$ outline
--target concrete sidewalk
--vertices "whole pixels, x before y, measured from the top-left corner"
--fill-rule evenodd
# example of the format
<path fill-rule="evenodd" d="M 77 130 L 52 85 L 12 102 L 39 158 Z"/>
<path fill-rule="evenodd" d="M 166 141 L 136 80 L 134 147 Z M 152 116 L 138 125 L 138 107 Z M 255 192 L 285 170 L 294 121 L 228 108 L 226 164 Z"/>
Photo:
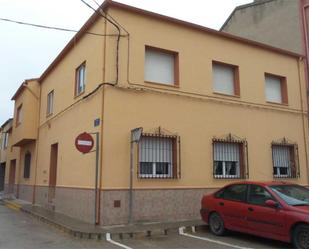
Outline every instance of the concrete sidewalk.
<path fill-rule="evenodd" d="M 20 210 L 33 216 L 42 221 L 52 225 L 76 237 L 91 239 L 104 239 L 108 233 L 113 237 L 122 239 L 123 237 L 150 236 L 154 234 L 167 234 L 173 231 L 177 231 L 179 227 L 185 227 L 190 229 L 193 227 L 205 225 L 202 220 L 186 220 L 178 221 L 156 222 L 152 222 L 111 226 L 96 226 L 53 211 L 16 199 L 9 200 L 5 198 L 3 201 L 7 207 L 17 210 Z"/>

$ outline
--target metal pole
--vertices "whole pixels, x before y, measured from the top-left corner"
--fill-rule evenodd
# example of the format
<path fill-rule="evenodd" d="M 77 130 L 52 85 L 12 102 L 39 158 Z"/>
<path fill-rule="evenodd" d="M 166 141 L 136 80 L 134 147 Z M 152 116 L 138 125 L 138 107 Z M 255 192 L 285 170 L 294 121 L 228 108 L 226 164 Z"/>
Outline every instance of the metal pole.
<path fill-rule="evenodd" d="M 134 145 L 133 139 L 133 135 L 131 133 L 131 140 L 130 144 L 131 148 L 130 157 L 130 181 L 129 198 L 129 221 L 130 225 L 132 223 L 133 211 L 133 161 L 134 149 L 133 145 Z"/>
<path fill-rule="evenodd" d="M 95 180 L 95 210 L 94 216 L 95 220 L 95 224 L 99 224 L 98 217 L 98 209 L 97 211 L 98 203 L 98 184 L 99 166 L 99 133 L 97 132 L 95 133 L 96 137 L 96 157 Z"/>

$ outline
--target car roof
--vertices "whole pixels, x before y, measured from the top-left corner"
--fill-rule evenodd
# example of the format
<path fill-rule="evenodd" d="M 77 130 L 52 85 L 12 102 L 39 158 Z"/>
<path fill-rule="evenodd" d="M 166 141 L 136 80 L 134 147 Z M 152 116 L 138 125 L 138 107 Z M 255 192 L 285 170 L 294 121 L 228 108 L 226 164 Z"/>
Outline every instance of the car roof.
<path fill-rule="evenodd" d="M 241 182 L 236 182 L 228 184 L 228 185 L 243 184 L 252 184 L 265 186 L 282 185 L 292 185 L 290 184 L 296 185 L 293 183 L 281 181 L 239 181 Z"/>

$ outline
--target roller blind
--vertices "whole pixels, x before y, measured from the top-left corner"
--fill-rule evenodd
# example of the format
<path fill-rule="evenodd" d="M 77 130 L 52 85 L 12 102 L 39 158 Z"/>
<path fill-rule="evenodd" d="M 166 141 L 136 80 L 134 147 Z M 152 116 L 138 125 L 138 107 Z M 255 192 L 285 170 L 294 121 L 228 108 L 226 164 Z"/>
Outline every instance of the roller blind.
<path fill-rule="evenodd" d="M 239 155 L 240 153 L 239 148 L 239 144 L 235 143 L 229 143 L 219 142 L 215 142 L 214 145 L 214 161 L 228 161 L 239 162 Z"/>
<path fill-rule="evenodd" d="M 166 53 L 150 49 L 146 49 L 145 56 L 145 81 L 155 82 L 160 83 L 169 84 L 173 85 L 175 81 L 174 76 L 174 55 L 169 53 Z"/>
<path fill-rule="evenodd" d="M 213 63 L 213 88 L 215 92 L 233 95 L 235 94 L 234 83 L 234 79 L 235 69 L 232 67 Z"/>
<path fill-rule="evenodd" d="M 284 167 L 286 168 L 290 167 L 290 148 L 287 146 L 274 146 L 272 147 L 273 161 L 274 167 Z"/>
<path fill-rule="evenodd" d="M 144 137 L 143 136 L 139 143 L 139 161 L 142 162 L 163 162 L 172 163 L 172 139 L 166 138 Z"/>
<path fill-rule="evenodd" d="M 265 81 L 266 87 L 265 85 L 266 100 L 271 102 L 282 103 L 281 86 L 281 79 L 278 77 L 266 75 L 265 77 Z"/>

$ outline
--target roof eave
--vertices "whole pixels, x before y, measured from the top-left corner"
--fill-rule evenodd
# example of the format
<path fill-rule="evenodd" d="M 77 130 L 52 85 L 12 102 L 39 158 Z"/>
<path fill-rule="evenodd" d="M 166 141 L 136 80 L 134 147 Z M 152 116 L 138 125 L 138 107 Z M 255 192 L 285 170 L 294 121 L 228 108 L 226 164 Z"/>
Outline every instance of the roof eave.
<path fill-rule="evenodd" d="M 222 32 L 199 25 L 174 18 L 156 13 L 142 9 L 109 0 L 105 0 L 100 8 L 105 11 L 110 7 L 114 7 L 122 9 L 144 15 L 159 19 L 190 28 L 191 28 L 212 34 L 218 36 L 236 41 L 265 49 L 278 53 L 294 57 L 304 57 L 304 55 L 292 52 L 278 48 L 265 44 L 247 39 L 226 33 Z M 68 43 L 60 53 L 43 73 L 38 80 L 39 83 L 42 83 L 45 78 L 52 72 L 57 65 L 62 59 L 71 49 L 77 41 L 81 39 L 86 31 L 93 25 L 100 16 L 98 13 L 94 12 L 88 20 L 82 27 Z M 240 7 L 239 5 L 235 10 Z M 267 0 L 272 1 L 274 0 Z"/>

